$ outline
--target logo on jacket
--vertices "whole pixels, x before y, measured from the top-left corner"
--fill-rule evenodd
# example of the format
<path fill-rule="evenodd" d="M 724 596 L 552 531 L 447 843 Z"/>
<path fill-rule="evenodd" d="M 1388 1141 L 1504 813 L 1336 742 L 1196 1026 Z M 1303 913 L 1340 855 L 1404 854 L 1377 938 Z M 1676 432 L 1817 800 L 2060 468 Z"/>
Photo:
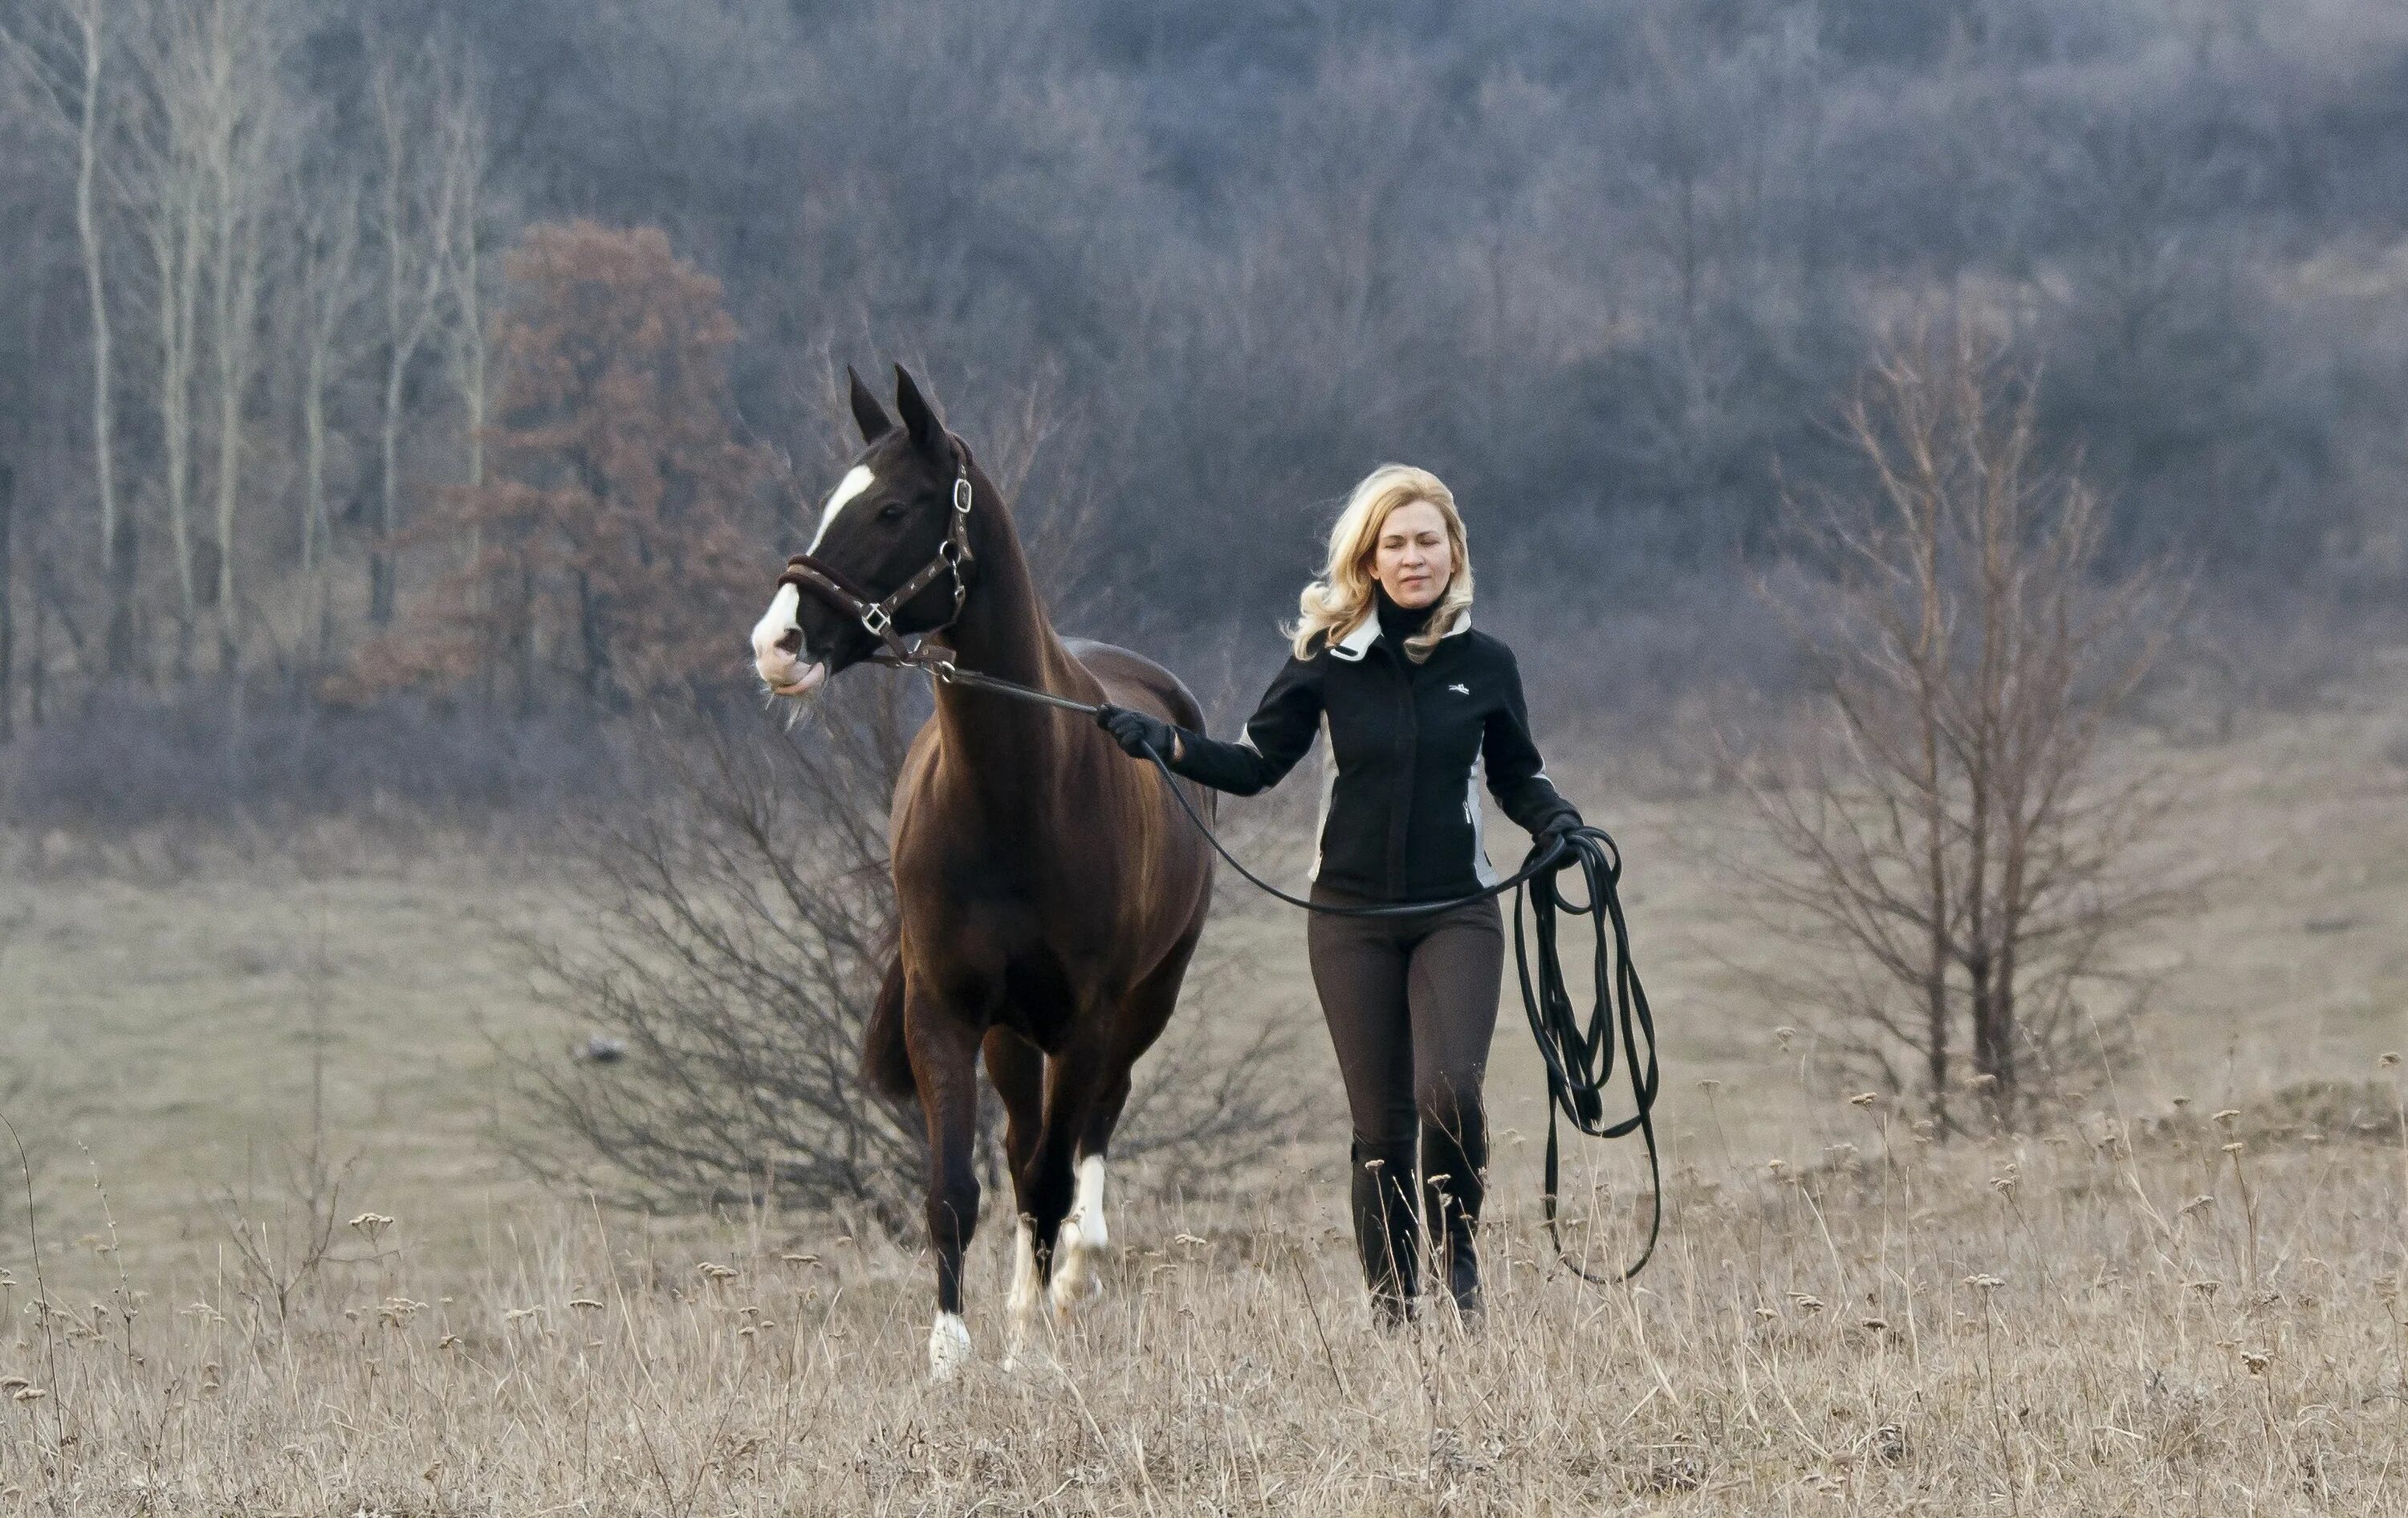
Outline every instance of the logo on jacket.
<path fill-rule="evenodd" d="M 1451 683 L 1445 688 L 1454 693 L 1468 695 L 1470 692 L 1468 684 L 1460 683 Z"/>

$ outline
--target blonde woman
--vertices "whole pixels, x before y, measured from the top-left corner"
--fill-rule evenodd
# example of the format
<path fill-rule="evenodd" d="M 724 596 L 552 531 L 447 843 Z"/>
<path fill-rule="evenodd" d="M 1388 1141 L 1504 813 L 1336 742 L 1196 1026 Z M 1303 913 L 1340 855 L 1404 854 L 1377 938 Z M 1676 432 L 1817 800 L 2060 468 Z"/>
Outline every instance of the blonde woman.
<path fill-rule="evenodd" d="M 1504 642 L 1470 627 L 1473 579 L 1463 524 L 1449 489 L 1428 471 L 1391 464 L 1355 487 L 1332 530 L 1325 573 L 1304 590 L 1289 657 L 1235 743 L 1216 741 L 1140 712 L 1107 706 L 1096 720 L 1133 756 L 1154 748 L 1178 773 L 1229 794 L 1254 795 L 1280 781 L 1326 729 L 1331 746 L 1311 895 L 1316 905 L 1350 907 L 1456 899 L 1498 880 L 1483 845 L 1479 787 L 1483 776 L 1508 817 L 1538 838 L 1581 825 L 1580 814 L 1551 785 L 1531 736 L 1516 661 Z M 1433 1273 L 1467 1316 L 1481 1307 L 1474 1234 L 1484 1189 L 1486 1135 L 1481 1088 L 1498 1007 L 1504 948 L 1500 909 L 1494 900 L 1402 917 L 1312 916 L 1307 936 L 1312 972 L 1340 1062 L 1353 1122 L 1352 1205 L 1357 1245 L 1376 1318 L 1391 1325 L 1411 1315 L 1417 1284 L 1416 1198 L 1425 1196 Z"/>

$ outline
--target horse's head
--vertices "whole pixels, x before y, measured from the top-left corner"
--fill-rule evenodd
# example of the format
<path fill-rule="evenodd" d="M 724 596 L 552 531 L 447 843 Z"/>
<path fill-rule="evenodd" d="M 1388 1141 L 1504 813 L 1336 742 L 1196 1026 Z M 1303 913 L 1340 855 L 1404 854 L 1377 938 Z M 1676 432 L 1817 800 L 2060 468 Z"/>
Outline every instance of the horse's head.
<path fill-rule="evenodd" d="M 883 602 L 950 551 L 957 481 L 966 479 L 969 457 L 907 371 L 896 365 L 897 425 L 850 366 L 850 403 L 866 445 L 826 497 L 808 555 L 813 565 L 866 602 Z M 847 608 L 835 596 L 796 583 L 793 570 L 752 634 L 756 669 L 773 695 L 809 696 L 831 675 L 876 652 L 882 641 L 856 608 Z M 945 626 L 956 610 L 957 576 L 939 572 L 893 609 L 892 631 L 900 636 Z"/>

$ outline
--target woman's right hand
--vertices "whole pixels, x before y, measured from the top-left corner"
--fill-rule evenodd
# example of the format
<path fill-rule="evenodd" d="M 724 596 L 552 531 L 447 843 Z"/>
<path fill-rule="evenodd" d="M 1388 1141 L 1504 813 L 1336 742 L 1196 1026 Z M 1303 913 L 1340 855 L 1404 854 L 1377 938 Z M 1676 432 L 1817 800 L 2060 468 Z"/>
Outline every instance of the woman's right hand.
<path fill-rule="evenodd" d="M 1143 758 L 1149 749 L 1167 761 L 1175 757 L 1177 729 L 1169 723 L 1149 714 L 1107 703 L 1098 707 L 1095 720 L 1129 756 Z"/>

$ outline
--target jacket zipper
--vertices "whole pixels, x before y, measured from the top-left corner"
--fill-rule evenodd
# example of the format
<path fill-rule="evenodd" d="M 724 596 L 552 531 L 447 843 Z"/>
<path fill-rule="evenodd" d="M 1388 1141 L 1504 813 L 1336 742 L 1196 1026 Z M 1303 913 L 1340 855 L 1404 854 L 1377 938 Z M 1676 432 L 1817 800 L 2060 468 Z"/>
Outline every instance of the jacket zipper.
<path fill-rule="evenodd" d="M 1399 649 L 1390 648 L 1383 635 L 1381 645 L 1387 650 L 1398 680 L 1402 756 L 1394 795 L 1388 852 L 1388 895 L 1391 899 L 1402 899 L 1405 887 L 1405 869 L 1418 745 L 1418 725 L 1410 663 Z"/>

